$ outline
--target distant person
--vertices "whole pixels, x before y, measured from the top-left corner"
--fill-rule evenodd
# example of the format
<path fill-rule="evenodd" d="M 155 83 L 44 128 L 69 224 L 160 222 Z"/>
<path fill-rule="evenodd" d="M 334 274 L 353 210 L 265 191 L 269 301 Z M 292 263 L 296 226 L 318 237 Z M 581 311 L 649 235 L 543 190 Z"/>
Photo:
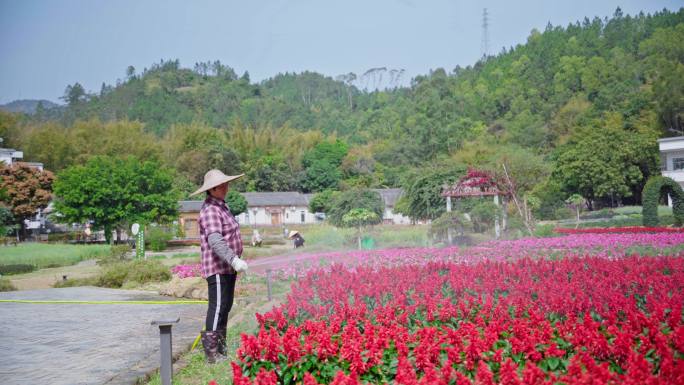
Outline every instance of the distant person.
<path fill-rule="evenodd" d="M 288 238 L 294 240 L 294 248 L 297 248 L 305 246 L 304 245 L 305 240 L 304 239 L 298 231 L 295 230 L 290 232 Z"/>
<path fill-rule="evenodd" d="M 201 255 L 201 272 L 208 284 L 208 307 L 205 325 L 205 330 L 201 335 L 207 363 L 215 363 L 218 357 L 226 355 L 226 336 L 228 316 L 233 304 L 234 295 L 237 273 L 247 271 L 248 265 L 240 258 L 243 252 L 243 246 L 238 223 L 230 211 L 225 201 L 225 197 L 229 189 L 229 182 L 241 177 L 245 174 L 228 176 L 216 169 L 206 172 L 203 185 L 190 196 L 206 192 L 206 198 L 201 208 L 198 222 L 200 231 Z"/>
<path fill-rule="evenodd" d="M 258 230 L 254 228 L 251 240 L 251 243 L 253 247 L 261 247 L 263 241 Z"/>

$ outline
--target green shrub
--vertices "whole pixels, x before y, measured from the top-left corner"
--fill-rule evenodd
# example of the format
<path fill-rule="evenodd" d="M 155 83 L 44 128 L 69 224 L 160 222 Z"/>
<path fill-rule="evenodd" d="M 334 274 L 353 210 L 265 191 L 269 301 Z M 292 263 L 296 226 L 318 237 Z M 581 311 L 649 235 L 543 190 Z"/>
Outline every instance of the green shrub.
<path fill-rule="evenodd" d="M 97 277 L 89 277 L 85 278 L 73 278 L 65 280 L 58 281 L 52 286 L 55 288 L 73 287 L 86 286 L 97 286 Z"/>
<path fill-rule="evenodd" d="M 116 263 L 106 266 L 97 280 L 96 285 L 104 287 L 119 288 L 128 282 L 136 282 L 142 284 L 152 282 L 167 281 L 172 277 L 168 267 L 165 266 L 157 260 L 135 260 L 135 261 Z"/>
<path fill-rule="evenodd" d="M 129 259 L 129 254 L 131 251 L 131 247 L 126 244 L 119 245 L 111 245 L 109 254 L 104 255 L 97 258 L 97 265 L 106 265 L 110 264 L 124 261 Z"/>
<path fill-rule="evenodd" d="M 0 278 L 0 292 L 12 291 L 16 291 L 17 289 L 8 279 L 4 278 Z"/>
<path fill-rule="evenodd" d="M 8 264 L 6 265 L 0 265 L 0 275 L 5 275 L 20 274 L 32 272 L 36 269 L 36 266 L 29 264 Z"/>
<path fill-rule="evenodd" d="M 537 237 L 552 237 L 558 235 L 553 232 L 555 226 L 551 224 L 538 224 L 535 228 L 534 232 L 534 236 Z"/>
<path fill-rule="evenodd" d="M 156 251 L 161 251 L 165 250 L 167 246 L 167 242 L 173 238 L 173 234 L 167 231 L 161 227 L 150 227 L 145 232 L 146 243 L 148 243 L 151 250 Z"/>
<path fill-rule="evenodd" d="M 666 193 L 670 195 L 673 201 L 673 206 L 674 224 L 681 227 L 684 222 L 684 192 L 679 184 L 670 178 L 661 176 L 654 176 L 649 179 L 644 188 L 642 194 L 642 198 L 643 208 L 642 212 L 643 216 L 643 225 L 651 227 L 659 226 L 658 211 L 658 204 L 662 195 Z"/>

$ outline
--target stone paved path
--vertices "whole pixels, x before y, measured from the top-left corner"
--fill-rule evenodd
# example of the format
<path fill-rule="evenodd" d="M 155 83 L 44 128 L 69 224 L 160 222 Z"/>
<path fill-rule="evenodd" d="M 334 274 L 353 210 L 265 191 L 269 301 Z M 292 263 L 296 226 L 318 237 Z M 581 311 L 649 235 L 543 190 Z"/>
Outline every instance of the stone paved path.
<path fill-rule="evenodd" d="M 173 354 L 186 350 L 200 332 L 207 305 L 152 305 L 118 304 L 105 305 L 0 303 L 0 383 L 5 385 L 22 384 L 132 384 L 139 377 L 159 367 L 159 328 L 150 324 L 151 320 L 180 318 L 180 323 L 173 327 Z M 0 299 L 53 300 L 132 301 L 147 300 L 173 300 L 149 292 L 88 287 L 34 290 L 0 293 Z"/>

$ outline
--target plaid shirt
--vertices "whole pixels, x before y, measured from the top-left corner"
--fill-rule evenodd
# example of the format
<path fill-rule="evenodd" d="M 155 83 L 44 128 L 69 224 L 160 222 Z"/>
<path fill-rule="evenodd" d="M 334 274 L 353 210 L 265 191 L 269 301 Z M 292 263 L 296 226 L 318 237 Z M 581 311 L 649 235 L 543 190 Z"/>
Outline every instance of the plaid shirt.
<path fill-rule="evenodd" d="M 243 246 L 238 223 L 230 211 L 226 203 L 208 195 L 201 209 L 199 217 L 200 238 L 201 244 L 201 264 L 202 276 L 205 278 L 217 274 L 233 274 L 235 272 L 230 264 L 222 259 L 212 251 L 208 243 L 208 236 L 213 233 L 218 233 L 222 235 L 227 245 L 237 256 L 241 256 L 243 251 Z"/>

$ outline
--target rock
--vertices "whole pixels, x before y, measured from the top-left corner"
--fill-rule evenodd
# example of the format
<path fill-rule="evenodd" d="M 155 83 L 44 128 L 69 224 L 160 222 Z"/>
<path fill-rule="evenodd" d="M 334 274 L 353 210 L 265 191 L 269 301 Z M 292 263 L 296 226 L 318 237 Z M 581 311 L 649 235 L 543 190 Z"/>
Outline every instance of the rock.
<path fill-rule="evenodd" d="M 208 288 L 206 282 L 203 278 L 199 277 L 181 278 L 174 276 L 170 282 L 160 288 L 159 294 L 180 298 L 184 298 L 204 300 L 208 300 Z"/>

